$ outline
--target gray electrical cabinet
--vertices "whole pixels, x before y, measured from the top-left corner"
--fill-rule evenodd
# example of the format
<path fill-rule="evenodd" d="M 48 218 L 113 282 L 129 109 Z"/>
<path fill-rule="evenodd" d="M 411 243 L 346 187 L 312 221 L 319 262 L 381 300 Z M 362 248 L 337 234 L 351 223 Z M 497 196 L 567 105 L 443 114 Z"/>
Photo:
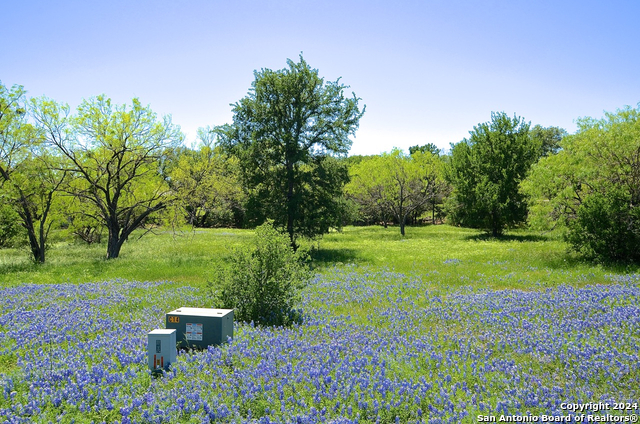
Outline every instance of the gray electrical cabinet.
<path fill-rule="evenodd" d="M 177 352 L 176 343 L 176 329 L 156 329 L 148 333 L 148 364 L 150 369 L 154 371 L 168 368 L 168 366 L 176 361 Z"/>
<path fill-rule="evenodd" d="M 177 341 L 180 348 L 189 349 L 189 348 L 204 349 L 211 345 L 218 345 L 226 342 L 228 337 L 233 337 L 233 309 L 218 309 L 202 308 L 182 307 L 166 314 L 166 325 L 167 329 L 175 329 L 177 332 Z"/>

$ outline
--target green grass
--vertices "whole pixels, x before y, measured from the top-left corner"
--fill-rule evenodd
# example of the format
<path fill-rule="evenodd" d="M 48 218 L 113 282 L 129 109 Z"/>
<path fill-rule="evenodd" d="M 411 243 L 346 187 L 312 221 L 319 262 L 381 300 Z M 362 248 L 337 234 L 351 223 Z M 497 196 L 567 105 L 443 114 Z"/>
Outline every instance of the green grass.
<path fill-rule="evenodd" d="M 367 227 L 347 227 L 341 233 L 335 232 L 326 235 L 315 247 L 314 257 L 316 265 L 321 269 L 333 266 L 337 263 L 353 263 L 357 265 L 377 268 L 386 267 L 395 271 L 423 276 L 439 272 L 440 288 L 471 285 L 497 289 L 508 288 L 528 289 L 542 285 L 556 285 L 571 281 L 583 284 L 601 282 L 605 274 L 638 272 L 639 266 L 603 266 L 583 261 L 567 251 L 567 246 L 560 234 L 541 234 L 526 230 L 513 231 L 499 239 L 488 237 L 476 230 L 440 225 L 434 226 L 408 228 L 406 237 L 402 237 L 397 228 Z"/>
<path fill-rule="evenodd" d="M 47 252 L 46 264 L 36 264 L 31 261 L 26 249 L 0 249 L 0 280 L 4 286 L 26 283 L 55 283 L 66 282 L 79 283 L 101 281 L 117 278 L 144 281 L 156 281 L 167 280 L 196 285 L 206 282 L 214 265 L 230 253 L 233 248 L 247 243 L 253 233 L 247 230 L 201 229 L 173 234 L 173 231 L 162 231 L 155 234 L 148 234 L 141 238 L 134 233 L 123 246 L 119 258 L 106 260 L 106 244 L 88 245 L 75 242 L 58 241 Z"/>
<path fill-rule="evenodd" d="M 397 227 L 346 227 L 340 232 L 331 232 L 319 240 L 305 244 L 312 249 L 313 265 L 319 273 L 340 264 L 352 264 L 367 268 L 387 268 L 400 272 L 422 275 L 440 272 L 440 287 L 451 287 L 480 284 L 490 288 L 529 288 L 539 285 L 557 285 L 570 279 L 584 283 L 600 282 L 605 274 L 613 272 L 638 272 L 639 267 L 605 267 L 584 262 L 567 252 L 567 246 L 558 234 L 543 235 L 525 230 L 513 231 L 501 239 L 488 238 L 476 230 L 439 225 L 420 227 L 407 227 L 407 235 L 403 239 Z M 119 259 L 105 260 L 106 244 L 90 245 L 58 240 L 47 253 L 47 263 L 39 265 L 32 262 L 26 249 L 0 249 L 0 283 L 5 286 L 29 283 L 91 282 L 117 278 L 144 281 L 170 280 L 178 283 L 202 286 L 211 278 L 212 268 L 230 254 L 233 248 L 248 244 L 253 236 L 253 230 L 223 229 L 200 229 L 175 234 L 171 231 L 162 231 L 139 238 L 135 234 L 124 244 Z"/>

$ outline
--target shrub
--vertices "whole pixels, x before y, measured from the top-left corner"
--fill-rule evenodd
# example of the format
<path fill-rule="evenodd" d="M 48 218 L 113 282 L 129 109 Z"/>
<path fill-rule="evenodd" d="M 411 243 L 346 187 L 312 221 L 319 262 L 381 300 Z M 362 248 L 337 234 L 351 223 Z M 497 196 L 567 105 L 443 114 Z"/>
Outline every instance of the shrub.
<path fill-rule="evenodd" d="M 570 222 L 567 240 L 575 251 L 588 258 L 601 262 L 640 261 L 640 208 L 632 206 L 624 193 L 610 193 L 606 195 L 598 193 L 593 193 L 585 199 L 578 209 L 575 219 Z"/>
<path fill-rule="evenodd" d="M 289 237 L 279 232 L 273 227 L 270 221 L 256 228 L 255 243 L 253 248 L 237 249 L 228 260 L 228 266 L 217 267 L 215 274 L 217 281 L 210 283 L 210 287 L 219 289 L 214 294 L 215 301 L 224 308 L 233 308 L 235 317 L 241 321 L 252 321 L 257 324 L 268 325 L 289 325 L 301 319 L 300 313 L 294 309 L 300 297 L 300 290 L 310 281 L 312 274 L 306 262 L 308 256 L 306 252 L 300 249 L 294 251 L 290 244 Z"/>

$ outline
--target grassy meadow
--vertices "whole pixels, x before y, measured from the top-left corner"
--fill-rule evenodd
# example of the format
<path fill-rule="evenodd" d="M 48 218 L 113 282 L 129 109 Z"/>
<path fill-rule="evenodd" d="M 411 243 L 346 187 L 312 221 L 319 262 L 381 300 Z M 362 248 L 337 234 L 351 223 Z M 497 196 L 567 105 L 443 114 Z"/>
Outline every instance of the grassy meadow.
<path fill-rule="evenodd" d="M 312 243 L 302 245 L 311 250 L 314 267 L 321 273 L 326 269 L 345 264 L 352 264 L 362 267 L 387 268 L 400 272 L 421 274 L 444 269 L 443 288 L 459 286 L 467 280 L 482 280 L 484 288 L 526 288 L 530 283 L 538 281 L 543 284 L 565 283 L 563 278 L 549 278 L 548 273 L 575 274 L 594 282 L 601 281 L 604 274 L 613 272 L 626 273 L 638 272 L 639 267 L 603 267 L 584 262 L 567 252 L 567 247 L 559 234 L 543 234 L 522 230 L 512 231 L 501 239 L 493 239 L 476 230 L 439 225 L 420 227 L 408 227 L 406 238 L 401 236 L 397 227 L 346 227 L 340 232 L 335 231 Z M 124 245 L 120 257 L 114 260 L 105 260 L 106 245 L 61 241 L 61 235 L 55 235 L 45 264 L 33 264 L 26 249 L 0 249 L 0 277 L 4 286 L 28 283 L 84 283 L 118 278 L 141 281 L 171 281 L 198 286 L 206 283 L 214 266 L 232 253 L 233 249 L 249 244 L 254 232 L 250 230 L 226 229 L 188 229 L 180 231 L 160 231 L 140 237 L 140 233 L 133 235 Z M 508 283 L 498 277 L 513 273 L 520 278 L 509 278 Z M 487 268 L 487 263 L 504 263 L 500 269 Z M 491 272 L 486 279 L 480 276 L 487 271 Z M 445 266 L 448 260 L 458 266 Z"/>
<path fill-rule="evenodd" d="M 0 313 L 0 421 L 12 423 L 44 422 L 205 423 L 473 423 L 484 417 L 517 416 L 561 416 L 567 422 L 577 422 L 563 403 L 601 402 L 630 404 L 625 410 L 605 411 L 614 415 L 637 414 L 640 390 L 640 268 L 632 266 L 603 266 L 583 262 L 568 252 L 560 235 L 513 231 L 498 241 L 477 231 L 443 225 L 408 228 L 404 239 L 396 227 L 348 227 L 309 244 L 316 277 L 302 295 L 303 324 L 289 328 L 260 328 L 248 323 L 236 323 L 233 342 L 201 352 L 182 352 L 163 378 L 152 378 L 146 366 L 146 333 L 164 325 L 164 313 L 180 306 L 213 306 L 206 295 L 213 268 L 238 247 L 250 244 L 252 230 L 211 229 L 131 237 L 116 260 L 103 260 L 106 247 L 55 241 L 44 266 L 31 263 L 25 250 L 0 250 L 0 290 L 3 301 Z"/>

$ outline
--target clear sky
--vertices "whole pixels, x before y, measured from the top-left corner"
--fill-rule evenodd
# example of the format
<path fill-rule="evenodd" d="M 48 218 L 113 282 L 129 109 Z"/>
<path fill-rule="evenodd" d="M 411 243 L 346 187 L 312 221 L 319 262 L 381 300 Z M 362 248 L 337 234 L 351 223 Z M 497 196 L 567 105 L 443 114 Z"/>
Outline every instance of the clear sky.
<path fill-rule="evenodd" d="M 160 115 L 171 114 L 190 142 L 195 140 L 196 128 L 231 122 L 231 104 L 245 96 L 253 80 L 253 71 L 260 68 L 284 69 L 288 57 L 297 61 L 299 54 L 327 80 L 342 79 L 367 107 L 350 154 L 373 154 L 430 142 L 444 148 L 466 137 L 475 124 L 488 121 L 493 110 L 524 117 L 533 124 L 560 126 L 574 133 L 576 118 L 583 116 L 601 117 L 604 111 L 613 111 L 626 105 L 636 106 L 640 100 L 640 1 L 540 0 L 463 1 L 455 0 L 393 1 L 339 1 L 199 0 L 20 1 L 1 0 L 0 79 L 5 86 L 23 85 L 30 96 L 47 96 L 75 107 L 84 99 L 104 93 L 118 103 L 128 103 L 136 96 Z"/>

